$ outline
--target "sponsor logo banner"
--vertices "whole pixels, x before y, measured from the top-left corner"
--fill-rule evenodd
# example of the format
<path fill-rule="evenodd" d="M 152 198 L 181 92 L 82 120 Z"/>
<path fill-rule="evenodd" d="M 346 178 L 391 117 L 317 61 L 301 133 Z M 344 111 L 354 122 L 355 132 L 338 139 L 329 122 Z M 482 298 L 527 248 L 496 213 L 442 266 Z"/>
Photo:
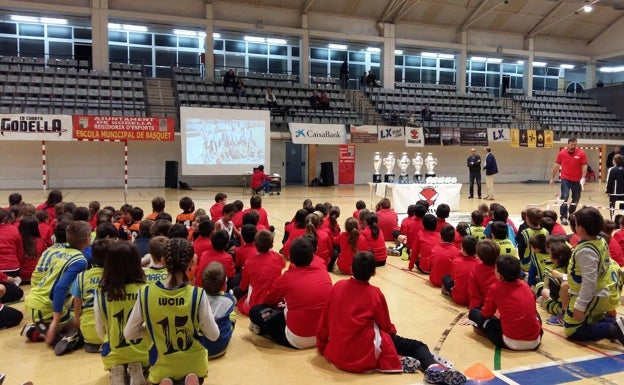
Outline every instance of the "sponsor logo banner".
<path fill-rule="evenodd" d="M 488 146 L 488 133 L 485 128 L 481 129 L 474 129 L 460 128 L 460 145 L 465 146 Z"/>
<path fill-rule="evenodd" d="M 528 129 L 524 130 L 513 128 L 510 131 L 510 138 L 511 146 L 514 147 L 541 148 L 553 148 L 554 142 L 554 134 L 552 130 L 538 130 Z"/>
<path fill-rule="evenodd" d="M 0 115 L 0 140 L 15 140 L 58 141 L 72 141 L 72 119 L 71 115 L 53 115 L 31 114 L 6 114 Z"/>
<path fill-rule="evenodd" d="M 355 168 L 355 156 L 356 146 L 352 144 L 348 145 L 339 145 L 339 167 L 338 182 L 340 185 L 345 184 L 354 184 Z"/>
<path fill-rule="evenodd" d="M 405 144 L 406 147 L 424 147 L 425 143 L 425 136 L 422 127 L 406 127 Z"/>
<path fill-rule="evenodd" d="M 346 129 L 345 125 L 329 124 L 316 124 L 294 123 L 289 123 L 289 127 L 291 134 L 293 143 L 298 144 L 346 144 Z"/>
<path fill-rule="evenodd" d="M 402 126 L 377 126 L 380 141 L 402 141 L 406 138 L 405 130 L 410 128 L 405 128 Z"/>
<path fill-rule="evenodd" d="M 511 141 L 510 130 L 509 128 L 488 128 L 487 131 L 487 136 L 489 140 L 489 141 L 496 142 L 509 142 Z"/>
<path fill-rule="evenodd" d="M 132 117 L 73 115 L 73 138 L 78 139 L 98 140 L 143 141 L 174 141 L 174 122 L 172 118 Z"/>
<path fill-rule="evenodd" d="M 373 125 L 366 125 L 358 126 L 350 125 L 350 139 L 351 143 L 377 143 L 378 139 L 378 135 L 377 126 Z"/>

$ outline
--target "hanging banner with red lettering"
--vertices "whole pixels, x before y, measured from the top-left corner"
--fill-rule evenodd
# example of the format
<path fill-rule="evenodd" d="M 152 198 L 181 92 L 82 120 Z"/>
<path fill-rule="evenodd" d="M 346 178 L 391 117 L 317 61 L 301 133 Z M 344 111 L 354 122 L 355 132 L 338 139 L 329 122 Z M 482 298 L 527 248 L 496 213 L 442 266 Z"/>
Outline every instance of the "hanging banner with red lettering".
<path fill-rule="evenodd" d="M 347 184 L 354 184 L 355 168 L 355 145 L 339 145 L 339 155 L 338 159 L 339 162 L 338 185 Z"/>
<path fill-rule="evenodd" d="M 31 114 L 2 114 L 0 117 L 0 140 L 63 141 L 71 141 L 73 136 L 72 133 L 72 115 L 53 115 Z"/>
<path fill-rule="evenodd" d="M 73 135 L 74 139 L 89 140 L 154 141 L 174 141 L 174 122 L 172 118 L 135 117 L 104 116 L 73 115 Z"/>

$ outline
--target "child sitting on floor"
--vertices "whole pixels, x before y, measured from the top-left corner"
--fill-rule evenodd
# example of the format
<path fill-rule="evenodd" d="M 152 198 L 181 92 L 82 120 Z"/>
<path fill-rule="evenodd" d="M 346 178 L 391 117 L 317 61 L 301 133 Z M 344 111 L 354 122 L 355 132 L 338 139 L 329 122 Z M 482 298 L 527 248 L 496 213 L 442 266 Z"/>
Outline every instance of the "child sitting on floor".
<path fill-rule="evenodd" d="M 218 325 L 220 334 L 216 341 L 212 341 L 202 336 L 201 342 L 208 351 L 209 359 L 220 357 L 225 354 L 228 345 L 231 339 L 236 322 L 236 313 L 233 311 L 236 304 L 236 300 L 232 294 L 223 292 L 225 286 L 226 278 L 225 269 L 221 263 L 214 261 L 208 264 L 202 273 L 202 286 L 207 295 L 214 317 L 216 324 Z"/>

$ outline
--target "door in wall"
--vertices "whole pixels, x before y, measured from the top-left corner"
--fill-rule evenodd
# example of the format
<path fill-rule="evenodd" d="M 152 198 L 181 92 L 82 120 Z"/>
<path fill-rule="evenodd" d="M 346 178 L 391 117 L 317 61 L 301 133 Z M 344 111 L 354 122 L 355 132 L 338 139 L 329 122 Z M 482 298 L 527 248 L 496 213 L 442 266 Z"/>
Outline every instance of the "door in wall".
<path fill-rule="evenodd" d="M 295 144 L 291 142 L 285 142 L 285 184 L 290 185 L 300 185 L 305 184 L 306 156 L 304 145 L 299 144 Z"/>

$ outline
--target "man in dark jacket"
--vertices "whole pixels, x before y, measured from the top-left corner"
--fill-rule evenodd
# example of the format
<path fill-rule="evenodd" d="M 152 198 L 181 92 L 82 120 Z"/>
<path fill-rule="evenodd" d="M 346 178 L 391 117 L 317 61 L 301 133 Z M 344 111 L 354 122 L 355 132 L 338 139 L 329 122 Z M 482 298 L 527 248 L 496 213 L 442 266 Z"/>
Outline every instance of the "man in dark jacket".
<path fill-rule="evenodd" d="M 624 201 L 624 156 L 620 154 L 615 154 L 613 162 L 615 165 L 608 170 L 606 188 L 605 192 L 609 195 L 611 219 L 613 217 L 614 211 L 620 209 L 619 207 L 615 207 L 615 201 Z"/>
<path fill-rule="evenodd" d="M 487 194 L 485 198 L 487 200 L 495 200 L 494 195 L 494 177 L 498 172 L 496 160 L 494 156 L 491 152 L 491 147 L 484 147 L 485 157 L 485 165 L 483 168 L 486 174 L 486 190 Z"/>
<path fill-rule="evenodd" d="M 475 180 L 477 185 L 478 198 L 481 199 L 481 158 L 476 152 L 476 148 L 471 148 L 469 157 L 467 159 L 467 166 L 469 170 L 469 181 L 470 185 L 469 190 L 469 198 L 472 199 L 473 198 L 474 186 Z"/>

